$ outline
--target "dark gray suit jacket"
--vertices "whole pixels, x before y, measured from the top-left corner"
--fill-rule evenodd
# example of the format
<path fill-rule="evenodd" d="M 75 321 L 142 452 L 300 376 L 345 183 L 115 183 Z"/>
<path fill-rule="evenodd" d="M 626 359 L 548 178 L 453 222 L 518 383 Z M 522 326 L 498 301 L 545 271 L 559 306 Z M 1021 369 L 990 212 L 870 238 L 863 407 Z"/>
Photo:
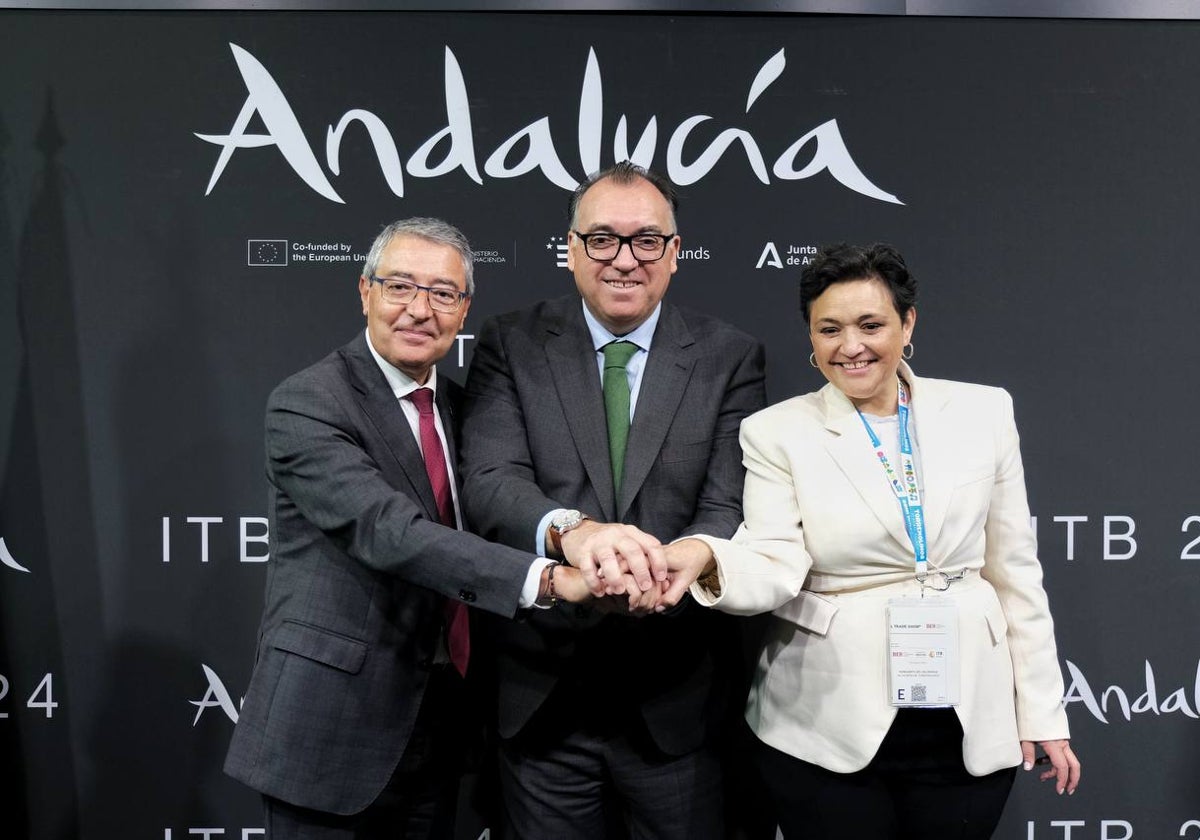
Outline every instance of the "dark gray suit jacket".
<path fill-rule="evenodd" d="M 500 615 L 513 616 L 532 556 L 438 524 L 434 499 L 417 442 L 392 391 L 361 336 L 283 383 L 270 395 L 265 423 L 272 549 L 255 667 L 225 764 L 226 772 L 261 792 L 299 806 L 337 814 L 355 814 L 374 801 L 391 776 L 411 733 L 443 627 L 444 600 L 451 597 Z M 442 377 L 436 400 L 453 456 L 458 385 Z"/>
<path fill-rule="evenodd" d="M 732 535 L 742 520 L 741 499 L 744 472 L 738 438 L 741 419 L 765 405 L 763 348 L 757 340 L 713 318 L 664 303 L 644 372 L 629 436 L 620 498 L 615 504 L 604 407 L 595 353 L 577 295 L 571 295 L 493 319 L 483 324 L 468 378 L 462 461 L 464 511 L 471 527 L 486 538 L 532 550 L 538 521 L 552 508 L 577 508 L 599 521 L 631 523 L 665 542 L 692 533 Z M 509 738 L 523 729 L 560 679 L 580 680 L 590 694 L 610 693 L 613 706 L 642 716 L 660 748 L 675 755 L 697 748 L 719 716 L 729 687 L 715 669 L 722 649 L 732 657 L 738 640 L 724 617 L 689 604 L 671 614 L 635 619 L 566 606 L 528 612 L 522 621 L 497 623 L 490 636 L 498 644 L 499 734 Z"/>

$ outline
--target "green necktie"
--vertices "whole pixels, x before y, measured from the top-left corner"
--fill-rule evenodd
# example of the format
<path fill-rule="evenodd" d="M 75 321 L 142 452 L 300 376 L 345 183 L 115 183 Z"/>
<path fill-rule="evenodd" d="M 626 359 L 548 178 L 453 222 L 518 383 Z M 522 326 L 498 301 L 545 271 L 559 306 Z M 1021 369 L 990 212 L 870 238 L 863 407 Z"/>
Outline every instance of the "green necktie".
<path fill-rule="evenodd" d="M 603 387 L 611 462 L 614 484 L 614 496 L 619 498 L 625 453 L 630 424 L 630 390 L 626 368 L 629 361 L 639 348 L 629 341 L 615 341 L 603 346 L 604 361 Z"/>

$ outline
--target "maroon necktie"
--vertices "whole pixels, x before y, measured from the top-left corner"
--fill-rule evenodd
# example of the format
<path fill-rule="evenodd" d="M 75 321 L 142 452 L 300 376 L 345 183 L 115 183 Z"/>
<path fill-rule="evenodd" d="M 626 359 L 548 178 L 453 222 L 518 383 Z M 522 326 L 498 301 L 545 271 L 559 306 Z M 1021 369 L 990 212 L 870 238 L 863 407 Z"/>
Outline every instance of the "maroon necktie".
<path fill-rule="evenodd" d="M 407 395 L 419 411 L 419 434 L 425 467 L 433 491 L 440 523 L 453 529 L 457 525 L 453 505 L 449 475 L 441 442 L 435 427 L 433 399 L 433 391 L 427 388 L 418 388 Z M 460 675 L 465 676 L 469 659 L 470 645 L 467 607 L 458 601 L 446 599 L 447 643 L 451 660 Z"/>

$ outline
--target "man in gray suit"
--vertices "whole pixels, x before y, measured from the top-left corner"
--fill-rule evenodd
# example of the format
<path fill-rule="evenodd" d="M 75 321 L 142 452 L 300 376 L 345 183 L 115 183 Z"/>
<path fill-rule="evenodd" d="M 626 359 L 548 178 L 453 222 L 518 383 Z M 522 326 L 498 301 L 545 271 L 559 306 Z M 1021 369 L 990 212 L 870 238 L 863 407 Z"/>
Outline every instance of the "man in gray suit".
<path fill-rule="evenodd" d="M 415 218 L 388 225 L 372 245 L 358 284 L 367 330 L 316 364 L 284 381 L 268 398 L 266 432 L 272 547 L 256 663 L 225 765 L 226 772 L 264 794 L 268 837 L 337 840 L 452 836 L 457 783 L 463 679 L 470 657 L 465 605 L 507 617 L 539 600 L 549 607 L 559 598 L 581 601 L 589 596 L 581 576 L 525 551 L 489 544 L 457 528 L 460 507 L 454 476 L 459 388 L 433 367 L 449 351 L 465 319 L 474 289 L 471 250 L 460 231 L 440 220 Z"/>
<path fill-rule="evenodd" d="M 511 546 L 566 560 L 583 569 L 596 594 L 641 593 L 643 609 L 663 591 L 666 576 L 663 543 L 694 533 L 732 534 L 741 521 L 742 464 L 737 435 L 742 418 L 764 406 L 764 355 L 760 342 L 724 323 L 661 301 L 677 266 L 676 197 L 669 181 L 625 162 L 592 177 L 571 196 L 568 261 L 578 292 L 490 320 L 481 329 L 468 378 L 462 465 L 466 519 L 479 534 Z M 498 645 L 500 765 L 510 831 L 520 838 L 603 838 L 621 830 L 635 837 L 700 838 L 721 836 L 721 778 L 713 747 L 715 731 L 728 724 L 729 676 L 723 669 L 737 657 L 737 631 L 686 602 L 674 610 L 644 617 L 570 607 L 534 612 L 523 622 L 498 622 L 489 635 Z"/>

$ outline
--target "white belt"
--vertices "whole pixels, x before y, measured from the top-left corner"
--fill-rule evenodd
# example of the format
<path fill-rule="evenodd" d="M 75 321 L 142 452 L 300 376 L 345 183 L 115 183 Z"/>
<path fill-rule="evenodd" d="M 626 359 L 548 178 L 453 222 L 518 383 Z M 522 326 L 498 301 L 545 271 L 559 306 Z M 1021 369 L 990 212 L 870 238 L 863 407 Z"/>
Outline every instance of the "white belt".
<path fill-rule="evenodd" d="M 884 575 L 871 575 L 860 578 L 810 573 L 802 588 L 817 594 L 846 594 L 908 583 L 918 583 L 911 571 L 898 571 Z M 952 571 L 934 570 L 927 575 L 924 586 L 934 591 L 946 591 L 952 584 L 964 582 L 978 575 L 979 569 L 963 568 Z"/>

